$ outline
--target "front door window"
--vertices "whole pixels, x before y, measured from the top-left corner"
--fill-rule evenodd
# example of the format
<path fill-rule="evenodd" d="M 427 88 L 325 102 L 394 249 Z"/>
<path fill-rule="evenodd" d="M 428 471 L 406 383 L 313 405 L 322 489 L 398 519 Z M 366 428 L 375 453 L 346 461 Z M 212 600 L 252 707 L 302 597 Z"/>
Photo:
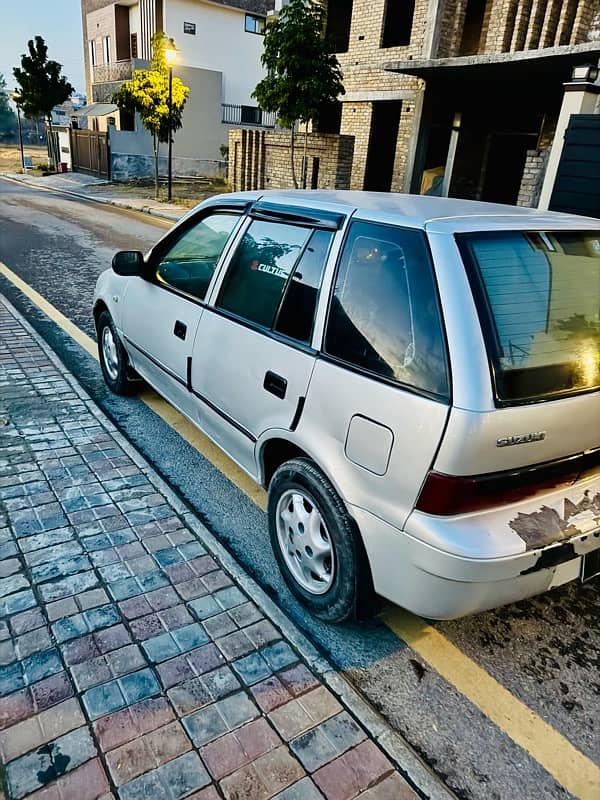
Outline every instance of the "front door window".
<path fill-rule="evenodd" d="M 156 276 L 159 282 L 183 292 L 200 300 L 204 299 L 217 263 L 239 219 L 239 214 L 221 212 L 209 215 L 187 228 L 167 250 L 161 254 L 156 266 Z"/>

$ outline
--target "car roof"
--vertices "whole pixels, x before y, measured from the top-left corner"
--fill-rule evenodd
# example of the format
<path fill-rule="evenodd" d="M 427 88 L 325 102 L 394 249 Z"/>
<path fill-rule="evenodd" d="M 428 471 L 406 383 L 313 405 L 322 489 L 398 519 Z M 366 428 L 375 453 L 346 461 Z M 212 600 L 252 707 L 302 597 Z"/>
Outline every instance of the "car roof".
<path fill-rule="evenodd" d="M 600 229 L 600 220 L 575 215 L 516 206 L 452 198 L 405 194 L 392 192 L 374 192 L 337 190 L 266 190 L 231 194 L 229 198 L 239 197 L 257 201 L 262 200 L 285 205 L 328 210 L 354 214 L 355 218 L 426 229 L 430 232 L 451 233 L 471 231 L 518 229 Z"/>

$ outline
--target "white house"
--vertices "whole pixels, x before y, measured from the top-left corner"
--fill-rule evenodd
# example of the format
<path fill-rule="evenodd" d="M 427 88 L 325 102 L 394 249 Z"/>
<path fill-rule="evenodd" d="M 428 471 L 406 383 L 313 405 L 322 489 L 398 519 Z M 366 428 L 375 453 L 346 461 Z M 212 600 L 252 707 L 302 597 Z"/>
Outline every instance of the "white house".
<path fill-rule="evenodd" d="M 151 55 L 151 37 L 160 29 L 175 40 L 179 55 L 173 71 L 191 88 L 184 114 L 184 125 L 174 139 L 175 171 L 181 174 L 211 173 L 211 165 L 222 158 L 220 147 L 227 144 L 229 128 L 233 125 L 272 126 L 273 121 L 262 115 L 251 95 L 265 73 L 260 63 L 266 17 L 276 0 L 122 0 L 116 3 L 104 0 L 82 0 L 83 29 L 87 95 L 93 104 L 110 103 L 113 93 L 123 81 L 130 78 L 134 69 L 148 66 Z M 152 149 L 150 139 L 139 123 L 123 114 L 111 112 L 110 121 L 111 146 L 114 178 L 150 173 Z M 90 125 L 101 130 L 107 126 L 90 114 Z"/>

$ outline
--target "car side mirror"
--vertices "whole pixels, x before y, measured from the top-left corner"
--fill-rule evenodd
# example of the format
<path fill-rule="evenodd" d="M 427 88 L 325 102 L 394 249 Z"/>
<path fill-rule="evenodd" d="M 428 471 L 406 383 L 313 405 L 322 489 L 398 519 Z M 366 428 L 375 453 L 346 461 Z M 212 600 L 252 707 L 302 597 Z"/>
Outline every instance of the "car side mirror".
<path fill-rule="evenodd" d="M 143 254 L 138 251 L 119 251 L 114 256 L 112 262 L 112 268 L 115 273 L 122 276 L 135 276 L 144 277 L 145 269 Z"/>

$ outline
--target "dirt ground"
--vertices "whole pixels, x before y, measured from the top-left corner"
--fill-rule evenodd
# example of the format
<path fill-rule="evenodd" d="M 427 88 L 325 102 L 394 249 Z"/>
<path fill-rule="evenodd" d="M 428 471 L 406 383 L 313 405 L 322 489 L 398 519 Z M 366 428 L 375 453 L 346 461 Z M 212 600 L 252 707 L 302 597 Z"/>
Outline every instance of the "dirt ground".
<path fill-rule="evenodd" d="M 21 157 L 20 148 L 18 144 L 0 144 L 0 172 L 9 172 L 18 173 L 22 172 Z M 40 166 L 47 167 L 48 159 L 46 146 L 28 145 L 24 145 L 24 156 L 31 156 L 34 167 Z"/>
<path fill-rule="evenodd" d="M 172 202 L 177 205 L 191 208 L 205 199 L 215 194 L 224 193 L 229 191 L 227 183 L 221 180 L 207 180 L 194 181 L 175 181 L 172 185 Z M 155 199 L 154 181 L 142 180 L 133 180 L 125 183 L 119 183 L 90 185 L 85 189 L 88 194 L 99 196 L 111 196 L 143 198 L 151 200 Z M 159 200 L 166 202 L 167 192 L 166 182 L 161 180 L 159 190 Z"/>

